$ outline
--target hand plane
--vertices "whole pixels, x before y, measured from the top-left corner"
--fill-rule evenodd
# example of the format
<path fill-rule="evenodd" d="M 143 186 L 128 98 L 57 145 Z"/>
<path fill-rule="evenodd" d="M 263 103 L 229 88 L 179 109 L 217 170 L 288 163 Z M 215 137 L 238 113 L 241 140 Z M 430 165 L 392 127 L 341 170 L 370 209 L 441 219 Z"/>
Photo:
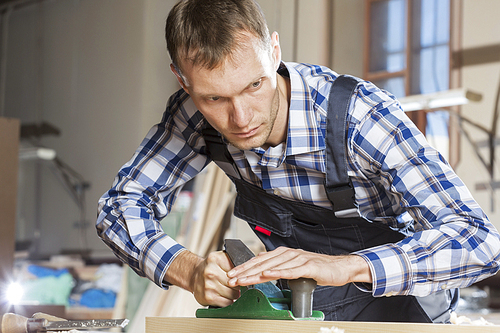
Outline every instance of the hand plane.
<path fill-rule="evenodd" d="M 324 314 L 320 311 L 312 311 L 312 304 L 313 292 L 316 286 L 316 281 L 304 278 L 293 280 L 289 280 L 288 284 L 291 290 L 281 290 L 271 282 L 264 283 L 240 288 L 241 296 L 230 305 L 222 308 L 203 308 L 196 311 L 196 318 L 220 318 L 243 319 L 261 319 L 284 320 L 324 320 Z M 253 252 L 240 240 L 230 239 L 225 239 L 225 250 L 235 267 L 254 257 Z"/>

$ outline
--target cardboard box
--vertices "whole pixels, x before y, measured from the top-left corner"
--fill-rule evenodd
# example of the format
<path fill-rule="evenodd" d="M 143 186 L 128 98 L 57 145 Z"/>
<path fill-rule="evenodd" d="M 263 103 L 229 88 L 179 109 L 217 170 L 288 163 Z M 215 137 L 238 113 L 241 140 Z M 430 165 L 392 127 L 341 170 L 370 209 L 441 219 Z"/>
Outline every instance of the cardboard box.
<path fill-rule="evenodd" d="M 18 174 L 20 124 L 19 120 L 11 118 L 0 118 L 0 285 L 2 294 L 4 293 L 9 279 L 12 275 L 14 259 L 16 223 L 16 206 L 17 196 Z M 0 301 L 0 314 L 7 310 L 4 300 L 2 305 Z"/>

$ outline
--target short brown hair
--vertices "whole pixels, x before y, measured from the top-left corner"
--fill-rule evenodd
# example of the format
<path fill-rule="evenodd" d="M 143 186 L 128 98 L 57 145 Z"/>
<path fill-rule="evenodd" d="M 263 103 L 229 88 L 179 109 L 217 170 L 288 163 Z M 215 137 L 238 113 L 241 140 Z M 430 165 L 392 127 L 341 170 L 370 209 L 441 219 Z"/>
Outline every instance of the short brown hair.
<path fill-rule="evenodd" d="M 187 58 L 195 64 L 211 69 L 217 67 L 234 49 L 238 34 L 243 31 L 252 33 L 262 41 L 264 47 L 270 44 L 269 31 L 263 13 L 255 0 L 181 0 L 172 8 L 166 21 L 166 26 L 165 30 L 167 46 L 172 62 L 177 69 L 182 59 Z"/>

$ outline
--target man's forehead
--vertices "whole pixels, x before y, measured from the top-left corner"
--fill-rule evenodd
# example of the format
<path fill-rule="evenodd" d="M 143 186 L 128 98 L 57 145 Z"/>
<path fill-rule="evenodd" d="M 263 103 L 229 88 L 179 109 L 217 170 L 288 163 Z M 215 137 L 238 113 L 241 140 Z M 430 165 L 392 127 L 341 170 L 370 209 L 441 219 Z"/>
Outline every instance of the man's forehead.
<path fill-rule="evenodd" d="M 191 47 L 180 52 L 180 67 L 187 65 L 194 67 L 200 67 L 208 69 L 215 69 L 222 66 L 223 67 L 229 64 L 237 65 L 243 59 L 249 56 L 248 53 L 253 53 L 260 54 L 269 52 L 267 45 L 262 40 L 252 33 L 243 30 L 234 35 L 233 44 L 230 50 L 217 50 L 203 49 L 196 47 Z"/>
<path fill-rule="evenodd" d="M 202 95 L 213 95 L 228 84 L 232 84 L 234 89 L 242 89 L 266 76 L 270 76 L 274 70 L 269 57 L 266 56 L 254 49 L 252 53 L 235 52 L 230 56 L 226 57 L 221 63 L 212 68 L 200 64 L 196 64 L 187 59 L 182 65 L 182 70 L 184 74 L 184 83 L 192 88 L 194 93 Z"/>

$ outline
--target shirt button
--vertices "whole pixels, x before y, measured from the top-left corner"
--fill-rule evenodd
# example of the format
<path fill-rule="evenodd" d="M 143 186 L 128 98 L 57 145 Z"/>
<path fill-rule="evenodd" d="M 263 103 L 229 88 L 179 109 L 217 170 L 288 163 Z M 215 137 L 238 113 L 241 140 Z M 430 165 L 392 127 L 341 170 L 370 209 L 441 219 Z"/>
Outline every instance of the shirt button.
<path fill-rule="evenodd" d="M 444 290 L 447 288 L 447 285 L 445 284 L 441 286 L 441 289 Z"/>
<path fill-rule="evenodd" d="M 280 193 L 278 189 L 274 189 L 273 191 L 274 195 L 279 195 L 279 193 Z"/>
<path fill-rule="evenodd" d="M 393 296 L 397 293 L 395 291 L 392 291 L 388 293 L 384 296 L 389 297 Z"/>

